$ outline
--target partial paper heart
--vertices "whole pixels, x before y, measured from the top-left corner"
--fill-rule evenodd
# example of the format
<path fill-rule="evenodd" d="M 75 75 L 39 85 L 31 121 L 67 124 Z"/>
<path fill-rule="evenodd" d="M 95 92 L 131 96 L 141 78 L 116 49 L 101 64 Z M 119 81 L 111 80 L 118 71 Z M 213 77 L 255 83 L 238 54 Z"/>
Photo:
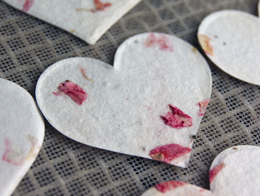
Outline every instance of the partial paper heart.
<path fill-rule="evenodd" d="M 239 79 L 253 84 L 260 85 L 260 65 L 259 67 L 260 58 L 259 54 L 260 48 L 260 22 L 259 18 L 249 14 L 239 11 L 229 11 L 221 11 L 211 14 L 204 19 L 201 24 L 198 31 L 198 36 L 199 42 L 202 48 L 210 59 L 220 68 L 227 73 Z"/>
<path fill-rule="evenodd" d="M 3 79 L 0 79 L 0 117 L 0 154 L 1 158 L 0 163 L 0 195 L 3 196 L 11 195 L 11 194 L 25 174 L 32 164 L 38 153 L 42 144 L 45 130 L 43 120 L 33 99 L 28 92 L 19 86 L 13 83 Z"/>
<path fill-rule="evenodd" d="M 210 70 L 206 62 L 196 49 L 178 38 L 164 34 L 146 33 L 127 39 L 120 47 L 115 56 L 114 67 L 97 60 L 88 58 L 71 58 L 58 62 L 47 69 L 39 78 L 36 89 L 36 98 L 39 106 L 47 120 L 58 130 L 65 135 L 79 142 L 92 146 L 113 151 L 157 160 L 183 167 L 187 166 L 193 141 L 199 127 L 200 122 L 210 98 L 212 81 Z"/>
<path fill-rule="evenodd" d="M 69 32 L 82 39 L 90 44 L 94 44 L 112 25 L 131 9 L 138 3 L 142 0 L 72 0 L 46 0 L 42 1 L 36 0 L 3 0 L 7 3 L 16 8 L 33 16 L 43 20 L 49 23 L 65 30 Z"/>
<path fill-rule="evenodd" d="M 159 184 L 145 192 L 142 196 L 184 196 L 188 195 L 197 196 L 254 196 L 259 195 L 260 189 L 259 185 L 260 181 L 260 172 L 259 168 L 260 160 L 259 156 L 260 152 L 260 148 L 255 146 L 237 146 L 228 149 L 222 152 L 216 157 L 211 166 L 209 174 L 209 178 L 211 191 L 192 185 L 185 183 L 186 182 L 174 181 L 164 182 Z"/>

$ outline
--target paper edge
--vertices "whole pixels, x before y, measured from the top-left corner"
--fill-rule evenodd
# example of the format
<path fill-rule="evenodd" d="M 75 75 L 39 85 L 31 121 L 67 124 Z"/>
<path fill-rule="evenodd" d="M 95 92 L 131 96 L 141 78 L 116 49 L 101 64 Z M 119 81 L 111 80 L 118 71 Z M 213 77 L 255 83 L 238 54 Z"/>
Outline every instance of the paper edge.
<path fill-rule="evenodd" d="M 225 9 L 227 10 L 222 10 L 214 12 L 210 14 L 203 18 L 203 19 L 200 23 L 197 32 L 197 40 L 200 46 L 200 47 L 209 60 L 216 66 L 225 73 L 234 78 L 241 81 L 246 82 L 246 83 L 255 85 L 260 86 L 260 83 L 255 83 L 251 81 L 247 81 L 236 76 L 234 76 L 234 74 L 228 72 L 224 69 L 218 65 L 212 60 L 210 55 L 206 54 L 206 53 L 202 48 L 202 46 L 199 40 L 199 37 L 201 30 L 202 32 L 207 25 L 207 24 L 211 23 L 212 19 L 216 18 L 216 16 L 220 15 L 224 13 L 224 14 L 231 13 L 235 13 L 243 15 L 247 17 L 249 17 L 260 20 L 259 19 L 258 17 L 249 13 L 243 11 L 237 10 Z M 260 8 L 260 0 L 258 6 L 259 4 L 258 11 Z M 260 10 L 259 12 L 259 18 L 260 16 Z"/>
<path fill-rule="evenodd" d="M 28 172 L 38 156 L 43 144 L 45 135 L 45 126 L 44 119 L 40 110 L 34 99 L 31 94 L 22 87 L 19 85 L 11 81 L 7 80 L 3 78 L 0 78 L 0 80 L 5 81 L 3 82 L 10 83 L 7 85 L 12 85 L 16 87 L 17 89 L 19 88 L 28 98 L 28 100 L 34 104 L 35 108 L 39 115 L 38 116 L 40 120 L 41 118 L 40 122 L 42 127 L 42 132 L 41 139 L 38 140 L 39 144 L 39 150 L 35 155 L 35 157 L 27 162 L 26 166 L 24 166 L 26 170 L 26 172 L 20 172 L 20 175 L 15 178 L 12 182 L 12 185 L 9 186 L 14 188 L 12 189 L 7 189 L 3 196 L 5 195 L 7 196 L 12 194 L 15 190 L 23 178 Z"/>
<path fill-rule="evenodd" d="M 64 60 L 64 62 L 71 59 L 87 59 L 93 61 L 93 60 L 98 62 L 105 66 L 110 66 L 111 69 L 117 70 L 119 66 L 120 62 L 120 58 L 121 54 L 127 46 L 127 42 L 132 39 L 134 39 L 139 36 L 148 35 L 151 33 L 169 36 L 173 37 L 179 41 L 187 47 L 191 48 L 195 46 L 193 46 L 184 40 L 176 36 L 168 34 L 163 33 L 151 32 L 145 32 L 147 33 L 143 33 L 132 36 L 128 38 L 122 43 L 121 43 L 116 52 L 114 56 L 114 62 L 112 66 L 100 60 L 92 58 L 86 57 L 72 57 L 61 60 L 56 62 L 48 67 L 41 75 L 38 80 L 36 84 L 35 91 L 35 95 L 36 101 L 39 107 L 40 108 L 41 108 L 41 104 L 39 102 L 39 83 L 41 82 L 41 78 L 45 78 L 43 77 L 48 74 L 52 69 L 55 69 L 55 67 L 60 65 Z M 199 58 L 204 61 L 205 66 L 205 71 L 208 72 L 209 80 L 208 87 L 210 91 L 208 93 L 208 98 L 211 98 L 212 94 L 212 75 L 211 70 L 207 62 L 200 52 L 198 51 Z M 54 129 L 68 138 L 69 138 L 84 145 L 90 146 L 95 148 L 109 151 L 122 154 L 144 158 L 149 160 L 156 161 L 151 158 L 128 154 L 126 153 L 105 149 L 98 147 L 89 145 L 69 137 L 55 128 L 52 124 L 52 123 L 48 121 Z M 188 158 L 186 162 L 181 164 L 173 164 L 167 163 L 170 165 L 176 166 L 182 168 L 186 168 L 189 166 L 190 158 L 192 154 L 192 151 L 193 147 L 191 147 L 191 151 L 188 155 Z M 197 135 L 200 129 L 201 122 L 203 117 L 199 120 L 199 125 L 196 134 Z M 43 113 L 41 114 L 45 117 Z M 193 141 L 191 145 L 193 145 Z"/>
<path fill-rule="evenodd" d="M 67 30 L 55 24 L 53 24 L 49 21 L 44 20 L 36 16 L 32 15 L 29 11 L 27 12 L 20 10 L 16 7 L 11 4 L 7 1 L 3 1 L 5 4 L 22 13 L 39 20 L 66 32 L 73 36 L 74 36 L 91 45 L 97 44 L 95 43 L 114 25 L 125 15 L 138 4 L 142 1 L 140 0 L 135 0 L 137 1 L 133 3 L 132 7 L 129 7 L 124 13 L 120 14 L 118 18 L 116 19 L 111 20 L 111 25 L 106 27 L 100 26 L 93 31 L 92 31 L 88 37 L 85 37 L 83 33 L 81 37 L 78 33 L 71 33 L 69 29 Z M 99 35 L 95 35 L 95 34 L 97 31 Z"/>

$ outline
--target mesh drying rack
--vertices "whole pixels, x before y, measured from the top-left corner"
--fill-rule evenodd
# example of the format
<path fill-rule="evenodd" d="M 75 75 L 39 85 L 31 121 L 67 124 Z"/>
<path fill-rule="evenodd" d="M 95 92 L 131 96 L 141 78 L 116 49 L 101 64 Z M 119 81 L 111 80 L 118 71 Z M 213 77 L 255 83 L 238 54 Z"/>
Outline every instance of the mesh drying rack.
<path fill-rule="evenodd" d="M 45 120 L 46 133 L 43 145 L 37 158 L 14 192 L 13 196 L 26 195 L 31 196 L 42 195 L 51 196 L 78 195 L 140 195 L 149 188 L 158 183 L 171 180 L 180 180 L 209 189 L 208 172 L 211 162 L 218 153 L 231 146 L 244 144 L 259 145 L 260 141 L 260 87 L 240 81 L 226 74 L 208 61 L 212 71 L 213 85 L 211 100 L 201 123 L 196 141 L 194 143 L 189 167 L 185 169 L 142 158 L 124 155 L 86 146 L 65 137 L 57 131 Z M 257 14 L 257 0 L 144 0 L 122 18 L 93 46 L 87 44 L 81 40 L 58 28 L 20 12 L 0 1 L 0 77 L 15 82 L 24 88 L 34 96 L 36 82 L 41 73 L 49 66 L 60 60 L 73 56 L 96 58 L 112 65 L 115 52 L 119 45 L 126 39 L 136 34 L 150 31 L 174 34 L 190 43 L 202 52 L 197 42 L 196 33 L 200 21 L 209 14 L 217 10 L 228 9 L 242 10 L 255 15 Z"/>

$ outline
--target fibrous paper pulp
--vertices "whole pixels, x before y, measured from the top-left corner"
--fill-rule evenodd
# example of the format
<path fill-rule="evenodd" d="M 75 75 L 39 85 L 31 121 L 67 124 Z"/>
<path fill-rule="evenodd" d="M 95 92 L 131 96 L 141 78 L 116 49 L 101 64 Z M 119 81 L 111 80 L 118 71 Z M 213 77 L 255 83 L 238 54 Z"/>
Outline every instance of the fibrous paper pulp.
<path fill-rule="evenodd" d="M 38 0 L 4 0 L 5 2 L 18 9 L 40 19 L 58 27 L 67 31 L 87 42 L 90 44 L 94 44 L 111 26 L 138 3 L 142 0 L 74 0 L 46 0 L 42 1 Z"/>
<path fill-rule="evenodd" d="M 260 85 L 260 58 L 259 54 L 260 48 L 260 22 L 259 18 L 244 12 L 238 11 L 224 10 L 226 11 L 219 11 L 209 15 L 200 24 L 198 32 L 198 38 L 201 46 L 204 51 L 212 62 L 213 62 L 220 68 L 227 73 L 236 78 L 253 84 Z"/>
<path fill-rule="evenodd" d="M 34 161 L 42 145 L 45 129 L 43 119 L 38 109 L 34 100 L 28 92 L 18 85 L 3 79 L 0 79 L 0 117 L 0 193 L 1 196 L 9 196 L 14 190 Z"/>
<path fill-rule="evenodd" d="M 260 148 L 256 146 L 236 146 L 225 150 L 218 155 L 213 162 L 210 168 L 209 175 L 210 189 L 211 191 L 183 182 L 179 181 L 175 181 L 163 182 L 159 184 L 145 192 L 142 196 L 185 196 L 189 195 L 196 196 L 252 196 L 259 195 L 260 189 L 259 185 L 260 181 L 260 172 L 259 168 L 260 160 L 259 156 L 260 152 Z"/>
<path fill-rule="evenodd" d="M 211 95 L 211 86 L 212 82 L 210 70 L 206 62 L 196 49 L 187 43 L 173 36 L 156 33 L 145 33 L 129 38 L 119 48 L 115 56 L 114 67 L 98 60 L 87 58 L 71 58 L 60 61 L 51 66 L 42 74 L 37 83 L 36 90 L 36 100 L 42 112 L 48 121 L 59 131 L 65 135 L 81 143 L 108 150 L 152 159 L 183 167 L 187 167 L 193 142 Z"/>

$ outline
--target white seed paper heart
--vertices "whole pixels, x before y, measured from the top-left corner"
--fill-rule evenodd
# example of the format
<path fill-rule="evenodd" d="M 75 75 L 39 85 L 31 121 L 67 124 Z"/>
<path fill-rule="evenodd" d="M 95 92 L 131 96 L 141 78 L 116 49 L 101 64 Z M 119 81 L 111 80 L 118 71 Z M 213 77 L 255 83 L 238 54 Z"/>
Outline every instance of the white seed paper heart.
<path fill-rule="evenodd" d="M 36 0 L 4 0 L 5 2 L 18 9 L 28 14 L 47 22 L 73 34 L 78 37 L 90 44 L 94 44 L 111 26 L 138 3 L 142 0 L 74 0 L 46 0 L 42 1 Z"/>
<path fill-rule="evenodd" d="M 115 56 L 114 67 L 100 61 L 88 58 L 72 58 L 60 61 L 49 67 L 39 78 L 36 88 L 36 100 L 42 112 L 48 121 L 59 131 L 65 135 L 81 143 L 108 150 L 157 160 L 187 168 L 194 135 L 198 132 L 200 122 L 208 104 L 211 93 L 211 86 L 212 82 L 210 69 L 204 59 L 195 48 L 183 41 L 173 36 L 156 33 L 145 33 L 129 38 L 119 48 Z"/>
<path fill-rule="evenodd" d="M 200 24 L 198 32 L 198 38 L 201 46 L 210 60 L 216 64 L 221 69 L 232 76 L 239 79 L 253 84 L 260 85 L 260 58 L 259 54 L 260 48 L 260 21 L 258 17 L 239 11 L 235 11 L 227 10 L 225 11 L 219 11 L 209 15 Z"/>
<path fill-rule="evenodd" d="M 260 172 L 259 168 L 260 160 L 259 153 L 260 155 L 260 148 L 255 146 L 237 146 L 225 150 L 218 155 L 213 162 L 210 169 L 209 175 L 210 187 L 211 191 L 183 182 L 179 181 L 175 181 L 163 182 L 150 189 L 145 192 L 142 196 L 184 196 L 188 195 L 197 196 L 254 196 L 259 195 L 260 189 L 259 185 L 260 181 Z"/>
<path fill-rule="evenodd" d="M 11 195 L 14 190 L 34 161 L 39 151 L 43 141 L 45 129 L 43 119 L 38 109 L 34 100 L 28 92 L 18 85 L 3 79 L 0 79 L 0 125 L 0 154 L 1 158 L 0 163 L 0 195 L 3 196 Z"/>

